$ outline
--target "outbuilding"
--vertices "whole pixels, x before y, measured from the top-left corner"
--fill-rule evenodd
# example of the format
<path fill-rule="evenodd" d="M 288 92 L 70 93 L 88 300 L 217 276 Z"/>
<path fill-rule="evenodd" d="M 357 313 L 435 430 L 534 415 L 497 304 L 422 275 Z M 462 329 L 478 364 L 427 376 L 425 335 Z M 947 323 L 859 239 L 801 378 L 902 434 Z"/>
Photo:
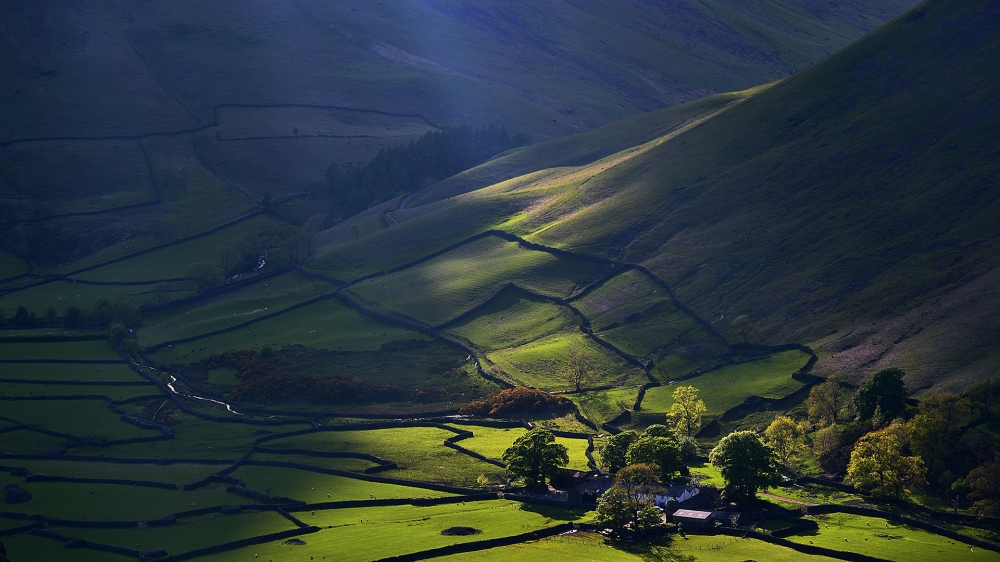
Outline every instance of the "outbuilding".
<path fill-rule="evenodd" d="M 712 525 L 712 511 L 706 511 L 683 509 L 675 511 L 670 518 L 674 523 L 678 523 L 689 529 L 702 528 L 706 528 Z"/>

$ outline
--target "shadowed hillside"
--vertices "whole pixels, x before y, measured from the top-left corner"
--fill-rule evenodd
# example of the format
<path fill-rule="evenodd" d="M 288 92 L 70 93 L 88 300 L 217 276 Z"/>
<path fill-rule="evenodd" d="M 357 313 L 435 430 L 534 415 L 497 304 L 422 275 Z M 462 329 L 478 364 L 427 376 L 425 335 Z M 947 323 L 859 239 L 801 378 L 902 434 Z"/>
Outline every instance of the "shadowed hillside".
<path fill-rule="evenodd" d="M 406 248 L 418 243 L 407 232 L 434 223 L 449 231 L 476 215 L 484 227 L 509 229 L 537 243 L 644 264 L 673 285 L 679 297 L 720 330 L 732 334 L 731 320 L 749 313 L 761 341 L 818 343 L 823 371 L 844 370 L 858 374 L 893 363 L 911 372 L 910 387 L 958 386 L 966 379 L 987 377 L 996 366 L 995 335 L 999 327 L 989 311 L 997 308 L 996 282 L 1000 145 L 1000 85 L 989 77 L 1000 71 L 1000 2 L 938 0 L 928 3 L 808 71 L 774 86 L 643 146 L 585 166 L 540 171 L 439 203 L 393 213 L 405 223 L 340 247 L 315 265 L 334 269 L 375 261 L 391 265 L 395 259 L 388 247 Z M 362 259 L 356 252 L 376 247 L 387 249 Z M 434 245 L 441 229 L 423 241 Z"/>

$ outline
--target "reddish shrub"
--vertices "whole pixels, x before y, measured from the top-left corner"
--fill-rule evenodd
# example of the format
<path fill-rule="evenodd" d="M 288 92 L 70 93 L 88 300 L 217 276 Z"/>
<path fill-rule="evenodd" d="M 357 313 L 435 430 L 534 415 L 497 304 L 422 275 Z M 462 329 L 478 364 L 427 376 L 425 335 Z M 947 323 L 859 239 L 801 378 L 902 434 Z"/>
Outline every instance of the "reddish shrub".
<path fill-rule="evenodd" d="M 520 412 L 527 412 L 540 413 L 552 410 L 567 409 L 570 405 L 570 401 L 564 397 L 547 393 L 537 389 L 518 387 L 516 388 L 503 390 L 498 393 L 490 395 L 481 400 L 471 402 L 460 408 L 460 414 L 494 417 Z"/>

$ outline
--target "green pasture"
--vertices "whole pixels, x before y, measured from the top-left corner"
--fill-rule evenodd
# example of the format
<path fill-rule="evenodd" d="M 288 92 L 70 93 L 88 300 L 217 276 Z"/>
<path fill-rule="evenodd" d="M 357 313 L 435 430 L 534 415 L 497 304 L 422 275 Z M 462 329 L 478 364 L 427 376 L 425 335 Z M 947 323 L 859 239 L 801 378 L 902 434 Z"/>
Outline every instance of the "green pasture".
<path fill-rule="evenodd" d="M 320 532 L 299 537 L 307 544 L 292 546 L 279 541 L 204 557 L 205 561 L 220 562 L 256 560 L 308 560 L 311 555 L 316 560 L 362 561 L 436 548 L 452 544 L 520 534 L 567 522 L 589 519 L 585 512 L 496 500 L 426 507 L 398 506 L 369 509 L 340 509 L 292 513 L 306 523 L 322 527 Z M 466 536 L 444 536 L 441 531 L 454 526 L 466 526 L 482 530 L 481 534 Z"/>
<path fill-rule="evenodd" d="M 504 451 L 511 446 L 516 439 L 528 432 L 526 428 L 496 428 L 471 425 L 451 424 L 461 429 L 472 431 L 475 436 L 457 442 L 458 445 L 490 458 L 500 460 Z M 566 467 L 578 470 L 588 470 L 586 451 L 588 444 L 587 439 L 556 437 L 556 442 L 568 448 L 570 462 Z"/>
<path fill-rule="evenodd" d="M 707 407 L 706 416 L 716 416 L 740 404 L 749 396 L 754 395 L 769 398 L 780 398 L 789 394 L 802 387 L 802 383 L 791 378 L 792 374 L 805 365 L 809 357 L 804 352 L 793 350 L 773 354 L 765 358 L 729 366 L 695 377 L 678 382 L 677 385 L 693 386 L 700 391 L 699 397 L 704 401 Z M 673 395 L 676 385 L 666 385 L 647 389 L 641 405 L 642 411 L 651 413 L 668 412 L 673 401 Z"/>
<path fill-rule="evenodd" d="M 67 558 L 67 551 L 62 542 L 57 540 L 25 534 L 14 537 L 4 537 L 3 543 L 11 560 L 17 562 L 28 560 L 35 562 L 65 562 Z M 135 562 L 135 557 L 86 549 L 75 549 L 72 554 L 74 562 Z"/>
<path fill-rule="evenodd" d="M 12 477 L 7 473 L 0 472 L 0 485 L 16 484 L 28 490 L 34 496 L 31 501 L 19 504 L 5 504 L 4 510 L 30 514 L 43 514 L 64 519 L 96 521 L 127 521 L 156 519 L 174 513 L 191 509 L 215 506 L 251 503 L 246 498 L 225 492 L 226 484 L 213 484 L 191 491 L 187 491 L 113 484 L 92 484 L 57 482 L 25 482 L 23 477 Z"/>
<path fill-rule="evenodd" d="M 218 367 L 208 371 L 206 375 L 207 380 L 213 384 L 219 385 L 232 386 L 238 385 L 242 383 L 242 380 L 237 376 L 237 370 L 229 367 Z"/>
<path fill-rule="evenodd" d="M 700 463 L 690 464 L 688 466 L 691 473 L 698 481 L 702 485 L 713 486 L 721 488 L 725 485 L 725 481 L 717 468 L 708 462 L 698 462 Z M 703 454 L 707 454 L 707 451 L 703 451 Z"/>
<path fill-rule="evenodd" d="M 42 328 L 25 328 L 21 329 L 11 328 L 6 329 L 0 332 L 0 343 L 17 339 L 30 338 L 75 338 L 92 337 L 96 339 L 104 339 L 107 335 L 106 330 L 79 328 L 49 327 Z"/>
<path fill-rule="evenodd" d="M 60 364 L 56 363 L 22 364 L 0 363 L 0 378 L 30 380 L 49 380 L 89 382 L 93 381 L 110 382 L 138 382 L 146 380 L 125 364 Z M 53 343 L 48 345 L 62 345 Z M 95 342 L 101 344 L 104 342 Z"/>
<path fill-rule="evenodd" d="M 120 361 L 124 359 L 108 340 L 91 340 L 87 341 L 53 342 L 0 343 L 0 360 L 116 360 Z"/>
<path fill-rule="evenodd" d="M 639 389 L 639 385 L 622 388 L 567 394 L 566 396 L 576 403 L 585 417 L 599 424 L 609 421 L 625 411 L 633 408 Z"/>
<path fill-rule="evenodd" d="M 258 215 L 208 235 L 200 237 L 82 273 L 74 277 L 79 279 L 95 281 L 144 281 L 183 277 L 186 268 L 191 264 L 197 262 L 214 262 L 219 248 L 231 245 L 245 237 L 256 235 L 258 232 L 276 227 L 281 223 L 265 215 Z"/>
<path fill-rule="evenodd" d="M 480 349 L 490 351 L 517 346 L 578 325 L 581 321 L 566 308 L 517 290 L 505 291 L 505 292 L 470 317 L 448 325 L 446 331 L 471 341 Z"/>
<path fill-rule="evenodd" d="M 29 272 L 30 268 L 28 263 L 17 255 L 0 248 L 0 280 L 16 277 Z"/>
<path fill-rule="evenodd" d="M 665 301 L 670 301 L 667 291 L 653 282 L 648 276 L 637 270 L 627 270 L 604 281 L 597 287 L 572 302 L 590 321 L 593 329 L 597 330 L 614 323 L 623 324 L 629 316 L 640 313 Z"/>
<path fill-rule="evenodd" d="M 481 474 L 498 474 L 502 469 L 444 446 L 443 441 L 456 433 L 432 427 L 406 427 L 377 430 L 325 431 L 264 442 L 263 446 L 278 448 L 302 448 L 316 450 L 354 452 L 372 454 L 397 463 L 400 469 L 382 473 L 383 476 L 432 482 L 437 482 L 476 488 L 476 478 Z"/>
<path fill-rule="evenodd" d="M 369 112 L 350 111 L 330 108 L 285 107 L 266 108 L 227 107 L 219 109 L 220 125 L 217 130 L 222 141 L 252 137 L 285 137 L 294 135 L 293 129 L 298 129 L 298 135 L 307 136 L 328 135 L 338 137 L 352 136 L 381 137 L 390 138 L 404 136 L 421 135 L 432 129 L 426 122 L 416 117 L 395 116 Z"/>
<path fill-rule="evenodd" d="M 585 386 L 620 385 L 635 383 L 645 378 L 642 370 L 597 344 L 576 329 L 568 329 L 513 348 L 499 350 L 488 354 L 488 359 L 525 385 L 552 391 L 572 389 L 572 385 L 558 374 L 572 351 L 577 351 L 592 361 L 599 376 L 596 380 L 590 382 Z"/>
<path fill-rule="evenodd" d="M 317 296 L 330 293 L 337 289 L 333 284 L 312 280 L 304 282 L 298 275 L 289 274 L 290 279 L 276 281 L 272 278 L 238 294 L 227 294 L 225 300 L 217 299 L 188 306 L 167 309 L 150 314 L 148 320 L 145 316 L 138 337 L 144 346 L 151 346 L 164 342 L 196 336 L 252 320 L 257 317 L 279 311 Z"/>
<path fill-rule="evenodd" d="M 387 310 L 396 311 L 431 325 L 442 324 L 479 305 L 509 283 L 546 295 L 566 297 L 600 270 L 599 264 L 583 260 L 555 256 L 546 252 L 525 249 L 517 244 L 491 236 L 459 247 L 429 261 L 395 273 L 367 280 L 351 287 L 351 291 Z"/>
<path fill-rule="evenodd" d="M 160 389 L 155 386 L 149 385 L 123 386 L 77 385 L 62 384 L 56 385 L 40 383 L 35 384 L 19 383 L 8 383 L 0 382 L 0 396 L 13 397 L 66 396 L 98 395 L 105 396 L 116 401 L 132 398 L 138 396 L 160 394 Z"/>
<path fill-rule="evenodd" d="M 180 554 L 194 550 L 258 535 L 294 529 L 294 523 L 273 511 L 245 512 L 232 515 L 217 513 L 196 517 L 180 519 L 175 525 L 122 529 L 96 529 L 66 530 L 66 535 L 100 543 L 139 550 L 152 550 L 164 547 L 170 554 Z"/>
<path fill-rule="evenodd" d="M 577 532 L 572 534 L 469 553 L 440 557 L 431 559 L 440 562 L 504 562 L 511 560 L 530 562 L 647 562 L 651 561 L 706 562 L 745 562 L 750 560 L 773 561 L 790 561 L 804 560 L 820 562 L 836 560 L 829 557 L 806 555 L 793 550 L 758 540 L 716 536 L 689 535 L 685 537 L 673 536 L 650 541 L 622 542 L 615 543 L 598 534 Z"/>
<path fill-rule="evenodd" d="M 84 141 L 77 140 L 13 145 L 0 152 L 0 197 L 16 202 L 29 198 L 44 209 L 42 215 L 99 210 L 149 201 L 155 197 L 148 166 L 136 141 L 122 140 Z"/>
<path fill-rule="evenodd" d="M 179 486 L 197 481 L 226 467 L 225 464 L 172 463 L 165 465 L 156 464 L 152 462 L 140 464 L 126 464 L 110 462 L 70 461 L 57 459 L 51 460 L 19 459 L 4 462 L 26 468 L 36 473 L 57 476 L 111 479 L 122 479 L 172 483 Z"/>
<path fill-rule="evenodd" d="M 899 525 L 881 518 L 836 513 L 812 517 L 819 525 L 819 531 L 796 534 L 786 538 L 795 542 L 808 544 L 902 562 L 931 562 L 943 560 L 1000 560 L 1000 553 L 978 548 L 970 549 L 969 545 L 926 531 L 904 525 Z"/>
<path fill-rule="evenodd" d="M 113 440 L 162 435 L 160 431 L 155 429 L 146 429 L 121 421 L 105 400 L 98 399 L 50 400 L 32 400 L 0 401 L 3 416 L 28 425 L 90 439 L 98 440 L 102 439 Z M 133 395 L 138 396 L 154 393 L 147 391 L 141 392 L 135 391 Z M 4 437 L 0 434 L 0 448 Z"/>
<path fill-rule="evenodd" d="M 316 503 L 332 501 L 367 500 L 373 496 L 378 499 L 389 499 L 423 497 L 441 497 L 453 495 L 449 493 L 401 485 L 380 483 L 291 468 L 260 466 L 242 466 L 230 474 L 244 480 L 250 489 L 273 496 L 287 497 L 308 503 Z M 390 471 L 379 475 L 393 477 L 394 472 Z"/>
<path fill-rule="evenodd" d="M 240 329 L 159 350 L 151 356 L 157 362 L 165 364 L 183 364 L 197 362 L 214 353 L 237 349 L 270 347 L 277 348 L 297 344 L 312 348 L 353 351 L 373 351 L 390 342 L 400 340 L 429 340 L 428 336 L 407 329 L 376 321 L 344 305 L 338 299 L 330 298 L 251 325 Z"/>
<path fill-rule="evenodd" d="M 271 461 L 295 463 L 316 467 L 355 472 L 364 472 L 365 469 L 377 466 L 377 463 L 363 459 L 353 458 L 328 458 L 305 455 L 279 454 L 256 452 L 251 455 L 250 459 L 256 461 Z M 305 474 L 305 472 L 294 472 L 294 474 Z"/>
<path fill-rule="evenodd" d="M 74 454 L 89 455 L 111 454 L 117 457 L 152 459 L 165 458 L 230 460 L 234 461 L 242 456 L 252 445 L 254 440 L 267 433 L 259 433 L 260 427 L 248 424 L 236 423 L 223 423 L 206 420 L 175 410 L 170 413 L 176 424 L 172 427 L 175 431 L 175 438 L 146 442 L 119 445 L 107 450 L 89 447 L 74 448 Z M 304 429 L 306 424 L 291 424 L 291 425 L 271 427 L 261 431 L 283 432 Z M 229 415 L 223 408 L 211 412 L 221 417 Z"/>
<path fill-rule="evenodd" d="M 93 310 L 96 299 L 106 298 L 112 301 L 127 300 L 137 306 L 186 297 L 194 293 L 192 283 L 183 282 L 134 286 L 104 286 L 83 284 L 70 281 L 59 280 L 10 293 L 0 297 L 0 305 L 7 316 L 11 316 L 18 306 L 23 306 L 38 316 L 42 316 L 50 309 L 54 309 L 61 317 L 70 306 L 76 306 L 85 311 Z"/>
<path fill-rule="evenodd" d="M 0 451 L 18 454 L 38 455 L 48 454 L 58 447 L 62 447 L 71 444 L 72 440 L 22 429 L 0 434 Z"/>

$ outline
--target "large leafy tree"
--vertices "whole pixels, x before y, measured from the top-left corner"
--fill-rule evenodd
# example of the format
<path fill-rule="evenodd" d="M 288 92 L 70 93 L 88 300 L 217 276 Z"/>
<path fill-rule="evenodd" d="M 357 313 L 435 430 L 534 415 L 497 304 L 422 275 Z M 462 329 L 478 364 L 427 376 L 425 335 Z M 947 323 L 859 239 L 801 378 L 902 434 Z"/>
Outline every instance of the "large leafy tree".
<path fill-rule="evenodd" d="M 777 459 L 783 466 L 789 467 L 795 454 L 801 448 L 802 428 L 788 416 L 777 416 L 765 430 L 765 441 L 774 451 Z"/>
<path fill-rule="evenodd" d="M 903 455 L 903 449 L 908 439 L 906 426 L 897 422 L 885 428 L 868 433 L 859 439 L 855 445 L 847 471 L 846 481 L 860 490 L 873 496 L 899 498 L 908 487 L 923 483 L 926 470 L 920 457 Z"/>
<path fill-rule="evenodd" d="M 673 403 L 669 412 L 666 416 L 667 424 L 680 436 L 690 437 L 694 435 L 702 428 L 702 417 L 707 410 L 704 402 L 698 398 L 699 390 L 693 386 L 680 386 L 673 392 Z"/>
<path fill-rule="evenodd" d="M 971 497 L 976 500 L 972 509 L 981 515 L 992 516 L 1000 515 L 1000 452 L 996 452 L 993 461 L 984 464 L 972 470 L 965 480 L 971 490 Z"/>
<path fill-rule="evenodd" d="M 821 383 L 812 388 L 806 401 L 810 417 L 818 421 L 823 426 L 835 424 L 845 417 L 845 412 L 849 404 L 849 391 L 841 385 L 842 375 L 834 374 Z"/>
<path fill-rule="evenodd" d="M 502 459 L 507 465 L 507 473 L 513 477 L 524 477 L 528 485 L 544 484 L 545 477 L 551 477 L 558 467 L 567 465 L 569 461 L 567 448 L 562 445 L 555 443 L 555 437 L 549 430 L 537 428 L 529 431 L 515 441 L 511 447 L 504 451 Z"/>
<path fill-rule="evenodd" d="M 710 453 L 709 458 L 712 465 L 718 468 L 725 481 L 723 493 L 726 499 L 739 502 L 751 500 L 756 496 L 757 490 L 766 488 L 777 482 L 779 475 L 774 451 L 761 440 L 756 432 L 746 430 L 734 432 L 724 437 Z"/>
<path fill-rule="evenodd" d="M 659 487 L 659 466 L 647 464 L 639 464 L 621 468 L 612 487 L 601 496 L 597 508 L 597 522 L 603 526 L 611 529 L 617 536 L 629 527 L 640 533 L 661 522 L 660 512 L 654 509 L 652 498 Z"/>
<path fill-rule="evenodd" d="M 601 463 L 603 468 L 608 472 L 612 474 L 616 473 L 627 464 L 626 459 L 626 455 L 629 448 L 640 436 L 636 431 L 624 431 L 609 438 L 601 451 Z"/>
<path fill-rule="evenodd" d="M 592 358 L 577 350 L 571 350 L 567 359 L 560 372 L 560 376 L 578 391 L 582 388 L 590 384 L 598 378 L 598 366 Z"/>
<path fill-rule="evenodd" d="M 644 435 L 629 446 L 626 455 L 626 465 L 656 465 L 659 469 L 659 478 L 664 481 L 671 479 L 683 466 L 680 449 L 676 441 L 670 438 Z"/>
<path fill-rule="evenodd" d="M 903 379 L 905 373 L 897 368 L 887 368 L 874 374 L 860 385 L 853 399 L 854 406 L 861 421 L 872 419 L 877 410 L 885 420 L 892 420 L 904 411 L 906 406 L 905 400 L 908 394 Z"/>

